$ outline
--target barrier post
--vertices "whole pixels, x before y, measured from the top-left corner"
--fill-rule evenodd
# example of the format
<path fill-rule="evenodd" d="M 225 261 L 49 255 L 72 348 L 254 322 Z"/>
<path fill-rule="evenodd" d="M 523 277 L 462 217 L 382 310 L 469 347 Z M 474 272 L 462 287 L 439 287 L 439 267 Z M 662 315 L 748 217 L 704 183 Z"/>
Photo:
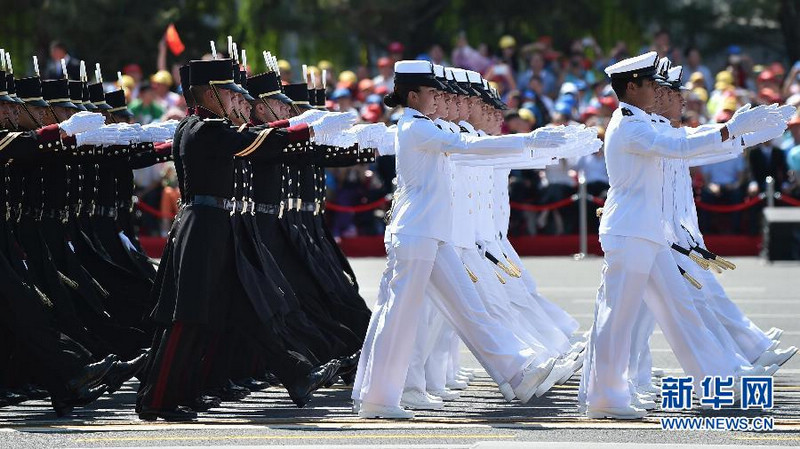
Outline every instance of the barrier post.
<path fill-rule="evenodd" d="M 585 174 L 583 170 L 580 170 L 578 174 L 578 190 L 579 212 L 579 252 L 573 256 L 575 260 L 581 260 L 585 258 L 588 252 L 588 243 L 587 204 L 587 192 Z"/>
<path fill-rule="evenodd" d="M 771 176 L 766 176 L 766 191 L 767 207 L 775 207 L 775 179 Z"/>

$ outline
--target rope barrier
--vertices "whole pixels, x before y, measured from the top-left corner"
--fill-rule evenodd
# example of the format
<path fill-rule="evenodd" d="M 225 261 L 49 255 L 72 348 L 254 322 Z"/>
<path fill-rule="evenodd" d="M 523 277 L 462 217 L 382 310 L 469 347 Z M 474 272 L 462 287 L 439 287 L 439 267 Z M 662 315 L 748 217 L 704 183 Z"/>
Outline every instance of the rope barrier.
<path fill-rule="evenodd" d="M 176 215 L 171 213 L 164 214 L 159 210 L 154 208 L 143 201 L 142 202 L 141 197 L 136 203 L 135 201 L 136 206 L 143 212 L 154 216 L 160 218 L 173 219 Z"/>
<path fill-rule="evenodd" d="M 536 205 L 513 202 L 510 202 L 510 207 L 514 209 L 526 211 L 544 211 L 553 210 L 565 207 L 577 201 L 579 196 L 575 194 L 571 196 L 562 200 L 547 204 L 540 205 Z"/>
<path fill-rule="evenodd" d="M 711 204 L 700 201 L 695 201 L 697 208 L 711 212 L 724 213 L 738 212 L 755 206 L 765 200 L 765 194 L 761 193 L 758 197 L 751 198 L 739 204 L 725 205 Z M 553 210 L 565 207 L 578 201 L 580 196 L 576 194 L 562 200 L 547 204 L 537 205 L 514 202 L 510 202 L 510 208 L 518 210 L 539 212 Z M 325 204 L 325 209 L 337 212 L 359 213 L 366 212 L 383 207 L 390 201 L 386 198 L 382 198 L 373 202 L 354 206 L 347 206 L 329 202 Z M 175 214 L 165 214 L 140 200 L 134 204 L 143 212 L 159 218 L 173 219 Z M 776 192 L 775 198 L 791 206 L 800 207 L 800 200 Z M 589 194 L 588 199 L 598 206 L 604 206 L 605 200 Z"/>
<path fill-rule="evenodd" d="M 766 196 L 765 194 L 760 194 L 759 196 L 751 198 L 741 203 L 728 205 L 722 205 L 705 203 L 701 201 L 695 201 L 696 207 L 703 210 L 720 213 L 729 213 L 742 211 L 755 206 L 764 200 Z"/>
<path fill-rule="evenodd" d="M 338 212 L 345 212 L 356 213 L 365 212 L 377 209 L 382 207 L 389 201 L 385 198 L 382 198 L 373 202 L 355 206 L 348 206 L 327 202 L 325 206 L 326 210 L 330 210 Z"/>
<path fill-rule="evenodd" d="M 789 196 L 783 195 L 780 193 L 776 193 L 775 196 L 776 199 L 789 205 L 797 207 L 800 207 L 800 200 L 797 199 Z"/>

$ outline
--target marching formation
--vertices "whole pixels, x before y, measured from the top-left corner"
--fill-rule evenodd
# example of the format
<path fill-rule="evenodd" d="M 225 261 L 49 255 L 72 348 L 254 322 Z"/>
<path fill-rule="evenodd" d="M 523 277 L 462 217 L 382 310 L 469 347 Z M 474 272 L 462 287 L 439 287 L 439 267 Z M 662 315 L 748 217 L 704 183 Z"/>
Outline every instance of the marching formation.
<path fill-rule="evenodd" d="M 777 349 L 781 330 L 760 331 L 727 296 L 712 272 L 736 268 L 733 264 L 707 250 L 698 226 L 689 168 L 737 157 L 745 149 L 782 135 L 796 110 L 793 106 L 742 106 L 727 123 L 691 128 L 680 127 L 683 104 L 681 80 L 682 68 L 652 52 L 616 63 L 605 70 L 620 101 L 605 134 L 606 161 L 611 187 L 602 212 L 599 233 L 605 259 L 579 395 L 580 406 L 590 418 L 637 419 L 656 407 L 649 339 L 657 322 L 685 373 L 693 378 L 696 394 L 705 376 L 733 377 L 737 386 L 742 376 L 770 376 L 798 351 L 796 347 Z"/>
<path fill-rule="evenodd" d="M 688 168 L 724 160 L 783 133 L 794 107 L 742 107 L 727 124 L 681 129 L 681 70 L 651 53 L 617 63 L 605 70 L 621 103 L 606 132 L 605 149 L 611 188 L 599 228 L 606 257 L 592 330 L 581 334 L 577 321 L 542 295 L 507 237 L 510 217 L 508 179 L 511 169 L 536 169 L 597 152 L 603 145 L 595 129 L 577 125 L 545 127 L 526 134 L 500 135 L 505 103 L 479 73 L 413 59 L 395 62 L 394 90 L 383 99 L 387 106 L 404 108 L 398 125 L 355 124 L 356 114 L 325 111 L 325 86 L 304 75 L 303 83 L 282 84 L 276 57 L 264 51 L 267 72 L 247 77 L 247 57 L 229 37 L 227 58 L 218 57 L 212 41 L 212 59 L 191 61 L 180 69 L 181 88 L 190 112 L 186 119 L 143 125 L 131 124 L 122 90 L 104 93 L 99 64 L 91 85 L 82 61 L 80 79 L 41 80 L 38 75 L 15 80 L 10 54 L 0 51 L 0 154 L 3 164 L 3 232 L 0 248 L 0 330 L 3 334 L 0 406 L 49 397 L 59 417 L 114 391 L 135 375 L 140 381 L 135 410 L 142 420 L 183 421 L 256 390 L 280 385 L 299 408 L 308 404 L 315 390 L 341 382 L 352 387 L 353 410 L 362 418 L 413 418 L 413 410 L 440 410 L 466 387 L 475 374 L 459 366 L 459 347 L 462 341 L 490 376 L 505 400 L 526 403 L 567 381 L 584 366 L 578 401 L 591 418 L 639 418 L 655 406 L 649 338 L 658 322 L 686 373 L 698 381 L 707 375 L 772 375 L 798 348 L 777 349 L 780 329 L 764 334 L 729 299 L 711 272 L 735 266 L 706 249 L 698 227 Z M 355 274 L 325 225 L 325 169 L 373 162 L 376 155 L 395 155 L 398 179 L 384 240 L 388 258 L 375 308 L 371 312 L 361 295 Z M 145 256 L 133 230 L 133 170 L 167 160 L 174 161 L 182 198 L 159 264 Z"/>

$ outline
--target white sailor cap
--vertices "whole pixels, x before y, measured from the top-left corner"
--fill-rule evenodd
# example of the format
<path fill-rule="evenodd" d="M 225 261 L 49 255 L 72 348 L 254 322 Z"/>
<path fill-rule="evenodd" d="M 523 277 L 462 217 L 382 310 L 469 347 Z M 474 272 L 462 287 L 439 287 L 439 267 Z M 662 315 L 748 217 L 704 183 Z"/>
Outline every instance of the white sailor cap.
<path fill-rule="evenodd" d="M 681 84 L 682 77 L 683 71 L 683 67 L 679 65 L 671 68 L 668 72 L 667 80 L 670 84 L 670 88 L 677 90 L 688 91 L 689 89 Z"/>
<path fill-rule="evenodd" d="M 476 90 L 472 88 L 467 70 L 459 68 L 452 68 L 454 78 L 458 85 L 462 90 L 466 91 L 469 96 L 478 96 L 480 95 Z M 480 77 L 480 75 L 477 76 Z"/>
<path fill-rule="evenodd" d="M 666 87 L 671 87 L 671 84 L 667 81 L 669 71 L 671 67 L 672 62 L 667 57 L 663 57 L 658 60 L 656 67 L 656 77 L 653 77 L 659 85 Z"/>
<path fill-rule="evenodd" d="M 395 77 L 394 78 L 395 83 L 412 85 L 433 87 L 437 89 L 442 89 L 443 87 L 435 77 L 432 63 L 424 60 L 402 60 L 396 62 L 394 66 Z"/>
<path fill-rule="evenodd" d="M 442 90 L 447 93 L 458 94 L 463 93 L 455 87 L 455 83 L 450 82 L 450 79 L 447 78 L 447 73 L 444 66 L 436 64 L 433 65 L 435 79 L 436 78 L 442 86 Z"/>
<path fill-rule="evenodd" d="M 468 83 L 469 81 L 468 76 L 466 70 L 459 68 L 451 68 L 451 70 L 453 74 L 455 80 L 460 83 Z"/>
<path fill-rule="evenodd" d="M 658 55 L 654 50 L 645 54 L 625 59 L 607 67 L 604 71 L 612 80 L 617 79 L 653 79 L 656 75 L 656 64 L 658 60 Z"/>
<path fill-rule="evenodd" d="M 482 79 L 481 75 L 478 72 L 470 70 L 466 70 L 467 78 L 468 76 L 468 81 L 472 84 L 478 85 L 482 85 L 481 79 Z"/>

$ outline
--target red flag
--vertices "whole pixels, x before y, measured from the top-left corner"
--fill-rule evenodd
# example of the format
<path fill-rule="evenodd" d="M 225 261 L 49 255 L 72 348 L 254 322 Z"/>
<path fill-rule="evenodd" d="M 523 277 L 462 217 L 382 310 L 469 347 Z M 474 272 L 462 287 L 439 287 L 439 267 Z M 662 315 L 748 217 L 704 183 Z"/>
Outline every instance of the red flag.
<path fill-rule="evenodd" d="M 176 28 L 174 24 L 170 24 L 166 30 L 165 36 L 166 42 L 171 52 L 176 56 L 180 55 L 185 49 L 185 47 L 181 40 Z"/>

